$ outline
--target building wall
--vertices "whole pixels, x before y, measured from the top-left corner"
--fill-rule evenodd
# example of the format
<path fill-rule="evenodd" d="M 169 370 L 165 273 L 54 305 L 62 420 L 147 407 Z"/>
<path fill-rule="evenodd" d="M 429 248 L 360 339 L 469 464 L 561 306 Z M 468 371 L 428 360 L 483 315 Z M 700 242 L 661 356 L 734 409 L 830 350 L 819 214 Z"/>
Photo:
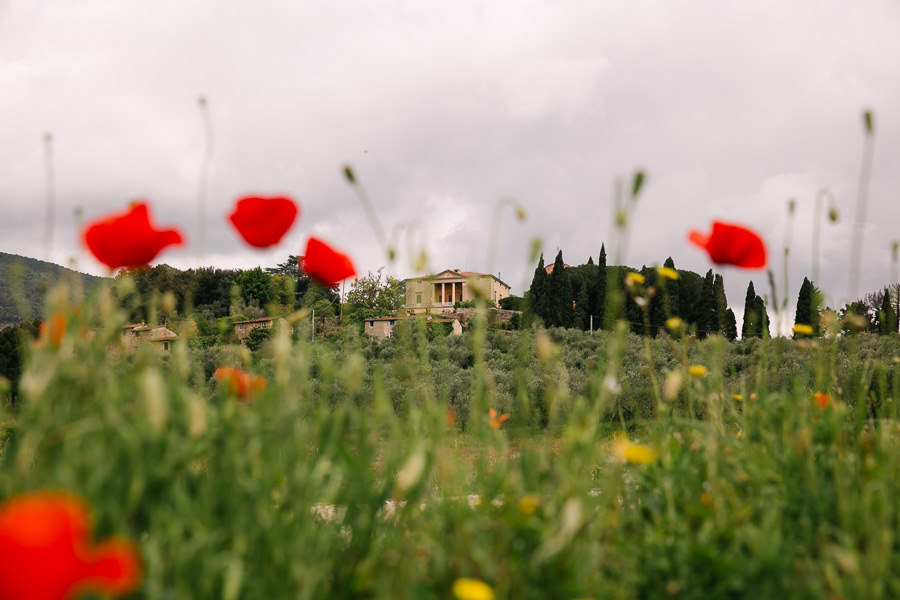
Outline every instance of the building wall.
<path fill-rule="evenodd" d="M 444 273 L 436 277 L 406 280 L 406 302 L 405 307 L 408 313 L 417 314 L 428 312 L 437 313 L 452 309 L 456 302 L 469 302 L 477 299 L 473 285 L 481 286 L 492 301 L 496 302 L 510 295 L 509 289 L 492 276 L 486 275 L 465 276 L 460 274 Z M 441 293 L 446 289 L 446 294 Z"/>
<path fill-rule="evenodd" d="M 364 325 L 365 333 L 380 340 L 390 336 L 393 328 L 399 319 L 391 319 L 389 320 L 367 320 Z"/>

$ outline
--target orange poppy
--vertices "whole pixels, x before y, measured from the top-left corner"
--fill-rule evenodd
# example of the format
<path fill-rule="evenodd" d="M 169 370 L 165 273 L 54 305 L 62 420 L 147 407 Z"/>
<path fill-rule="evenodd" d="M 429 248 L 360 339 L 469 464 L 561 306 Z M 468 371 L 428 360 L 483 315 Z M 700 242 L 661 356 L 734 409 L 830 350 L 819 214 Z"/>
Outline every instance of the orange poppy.
<path fill-rule="evenodd" d="M 502 425 L 505 420 L 509 419 L 509 415 L 507 414 L 498 415 L 497 411 L 492 408 L 488 410 L 490 419 L 489 426 L 494 429 L 499 429 Z"/>
<path fill-rule="evenodd" d="M 78 497 L 62 492 L 36 492 L 15 497 L 0 505 L 0 599 L 64 600 L 84 591 L 107 595 L 122 595 L 135 590 L 141 582 L 141 569 L 138 549 L 130 542 L 123 539 L 112 539 L 96 545 L 90 543 L 91 520 L 88 507 Z"/>
<path fill-rule="evenodd" d="M 218 367 L 214 374 L 215 378 L 226 386 L 227 393 L 244 401 L 251 401 L 255 395 L 265 390 L 267 383 L 264 377 L 256 376 L 246 371 L 232 367 Z"/>
<path fill-rule="evenodd" d="M 49 321 L 40 323 L 38 330 L 38 336 L 34 344 L 36 348 L 41 348 L 47 345 L 48 341 L 51 347 L 59 347 L 65 334 L 68 321 L 65 314 L 61 312 L 56 312 Z"/>
<path fill-rule="evenodd" d="M 814 402 L 820 409 L 824 410 L 828 407 L 830 400 L 829 394 L 819 393 L 814 393 Z"/>
<path fill-rule="evenodd" d="M 308 241 L 305 253 L 301 260 L 300 267 L 303 271 L 327 287 L 334 287 L 344 280 L 357 274 L 350 257 L 335 250 L 317 238 L 311 236 Z"/>
<path fill-rule="evenodd" d="M 697 231 L 691 231 L 688 238 L 691 242 L 707 251 L 712 261 L 717 264 L 728 264 L 744 268 L 764 268 L 766 264 L 766 250 L 765 245 L 761 237 L 751 230 L 739 225 L 725 223 L 716 221 L 713 225 L 711 235 L 706 235 Z"/>
<path fill-rule="evenodd" d="M 150 223 L 149 211 L 145 202 L 132 203 L 129 211 L 110 215 L 89 224 L 83 232 L 83 241 L 92 254 L 102 263 L 113 269 L 124 267 L 137 267 L 147 265 L 167 246 L 183 244 L 183 238 L 180 232 L 174 229 L 159 230 Z"/>
<path fill-rule="evenodd" d="M 296 203 L 288 197 L 280 197 L 266 198 L 250 196 L 241 199 L 236 202 L 234 211 L 229 215 L 229 219 L 243 239 L 250 245 L 259 248 L 264 248 L 277 244 L 288 231 L 294 222 L 299 212 Z"/>

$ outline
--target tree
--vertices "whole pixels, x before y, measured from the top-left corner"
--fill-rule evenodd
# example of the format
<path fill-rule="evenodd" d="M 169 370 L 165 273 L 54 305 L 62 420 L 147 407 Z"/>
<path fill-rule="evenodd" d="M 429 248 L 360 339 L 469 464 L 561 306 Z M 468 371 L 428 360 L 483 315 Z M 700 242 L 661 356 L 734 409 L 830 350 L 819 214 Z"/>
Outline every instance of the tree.
<path fill-rule="evenodd" d="M 754 309 L 759 316 L 759 335 L 757 336 L 764 339 L 770 337 L 769 326 L 770 322 L 765 302 L 763 298 L 757 295 L 754 304 Z"/>
<path fill-rule="evenodd" d="M 709 269 L 704 280 L 700 302 L 700 310 L 696 324 L 698 337 L 702 339 L 713 333 L 717 332 L 719 328 L 719 324 L 717 314 L 717 306 L 715 294 L 715 281 L 712 269 Z"/>
<path fill-rule="evenodd" d="M 726 296 L 724 288 L 724 284 L 722 275 L 716 273 L 714 280 L 714 296 L 717 324 L 717 332 L 724 333 L 728 325 L 727 314 L 728 309 Z"/>
<path fill-rule="evenodd" d="M 365 277 L 358 278 L 353 281 L 347 294 L 346 302 L 357 308 L 368 309 L 381 314 L 372 316 L 383 316 L 399 309 L 405 302 L 405 286 L 404 282 L 388 275 L 383 275 L 384 267 L 380 267 L 376 273 L 369 271 Z"/>
<path fill-rule="evenodd" d="M 573 326 L 574 316 L 573 301 L 574 301 L 572 285 L 563 260 L 562 250 L 557 253 L 553 269 L 548 280 L 547 289 L 548 311 L 547 326 L 569 327 Z"/>
<path fill-rule="evenodd" d="M 896 333 L 898 329 L 898 321 L 889 290 L 885 290 L 883 297 L 882 304 L 878 313 L 878 317 L 877 326 L 879 335 L 886 335 Z"/>
<path fill-rule="evenodd" d="M 811 281 L 810 282 L 805 276 L 798 295 L 795 317 L 795 325 L 806 325 L 812 327 L 814 334 L 819 334 L 819 312 L 818 307 L 820 294 Z"/>
<path fill-rule="evenodd" d="M 237 282 L 240 288 L 240 293 L 243 300 L 249 304 L 257 303 L 258 307 L 263 307 L 272 301 L 273 295 L 271 276 L 263 271 L 259 266 L 255 268 L 245 271 L 239 276 Z"/>
<path fill-rule="evenodd" d="M 752 281 L 750 281 L 746 292 L 745 301 L 743 323 L 741 333 L 742 339 L 761 336 L 760 317 L 756 303 L 757 296 Z"/>
<path fill-rule="evenodd" d="M 725 322 L 725 327 L 723 331 L 726 338 L 732 341 L 737 339 L 737 329 L 735 313 L 729 307 L 726 311 Z"/>
<path fill-rule="evenodd" d="M 599 329 L 603 328 L 604 321 L 606 310 L 608 273 L 607 270 L 607 257 L 605 249 L 605 244 L 601 244 L 601 248 L 595 273 L 593 313 L 594 317 L 595 328 Z"/>
<path fill-rule="evenodd" d="M 246 347 L 252 351 L 256 351 L 260 349 L 265 342 L 271 339 L 273 331 L 272 329 L 265 327 L 256 327 L 249 332 L 246 341 Z"/>
<path fill-rule="evenodd" d="M 532 319 L 538 319 L 545 320 L 547 311 L 547 281 L 548 279 L 545 267 L 543 254 L 541 254 L 538 265 L 535 270 L 532 282 L 528 294 L 528 306 Z"/>
<path fill-rule="evenodd" d="M 299 257 L 291 254 L 285 262 L 277 264 L 275 268 L 271 267 L 264 269 L 270 275 L 282 274 L 287 276 L 294 281 L 295 306 L 299 306 L 311 283 L 311 280 L 305 272 L 303 272 L 299 265 Z"/>
<path fill-rule="evenodd" d="M 588 298 L 587 287 L 586 283 L 579 282 L 577 286 L 577 292 L 575 292 L 575 307 L 573 315 L 573 326 L 583 330 L 587 330 L 589 325 L 588 321 L 590 314 L 589 310 L 590 306 Z"/>
<path fill-rule="evenodd" d="M 521 311 L 525 310 L 525 306 L 526 302 L 524 298 L 517 296 L 511 295 L 505 298 L 501 298 L 498 302 L 501 309 L 510 310 Z"/>

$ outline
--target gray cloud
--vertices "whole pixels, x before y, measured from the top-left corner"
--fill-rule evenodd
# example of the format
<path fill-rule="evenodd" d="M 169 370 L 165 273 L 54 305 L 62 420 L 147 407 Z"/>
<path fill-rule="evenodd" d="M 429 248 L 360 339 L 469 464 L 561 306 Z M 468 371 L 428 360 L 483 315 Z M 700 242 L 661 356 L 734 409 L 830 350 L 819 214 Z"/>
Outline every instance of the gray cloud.
<path fill-rule="evenodd" d="M 541 237 L 548 260 L 561 247 L 569 264 L 580 264 L 610 242 L 612 182 L 641 166 L 649 181 L 635 211 L 627 260 L 632 265 L 658 264 L 671 255 L 678 266 L 706 272 L 708 260 L 685 241 L 689 228 L 706 229 L 714 218 L 745 223 L 765 234 L 779 283 L 788 198 L 797 199 L 789 266 L 791 316 L 801 277 L 811 272 L 812 203 L 823 186 L 836 194 L 842 222 L 823 226 L 821 285 L 837 303 L 846 296 L 850 233 L 863 140 L 861 111 L 871 107 L 877 115 L 877 139 L 861 287 L 871 290 L 888 282 L 890 245 L 898 215 L 900 123 L 897 112 L 900 8 L 888 0 L 850 7 L 835 0 L 792 3 L 646 2 L 463 2 L 448 4 L 395 2 L 115 3 L 92 0 L 64 3 L 0 1 L 0 156 L 0 250 L 41 257 L 44 204 L 42 135 L 54 133 L 59 204 L 54 259 L 81 256 L 80 265 L 96 273 L 101 268 L 79 250 L 73 211 L 80 206 L 86 219 L 123 207 L 131 198 L 149 198 L 160 224 L 180 223 L 195 241 L 197 184 L 204 137 L 196 97 L 206 95 L 217 136 L 210 194 L 207 259 L 230 267 L 269 264 L 301 251 L 307 234 L 316 232 L 352 254 L 363 272 L 387 262 L 352 190 L 339 174 L 343 164 L 352 163 L 390 231 L 400 222 L 417 222 L 417 243 L 426 240 L 432 268 L 485 269 L 492 211 L 499 197 L 513 196 L 528 208 L 529 221 L 519 224 L 507 210 L 499 228 L 497 270 L 521 294 L 535 266 L 527 261 L 532 238 Z M 235 198 L 247 192 L 292 194 L 302 202 L 302 220 L 279 249 L 259 254 L 242 246 L 222 218 Z M 724 269 L 730 303 L 739 313 L 748 279 L 765 290 L 765 275 Z M 197 263 L 196 247 L 166 253 L 159 259 L 184 268 Z M 403 242 L 395 275 L 411 275 Z"/>

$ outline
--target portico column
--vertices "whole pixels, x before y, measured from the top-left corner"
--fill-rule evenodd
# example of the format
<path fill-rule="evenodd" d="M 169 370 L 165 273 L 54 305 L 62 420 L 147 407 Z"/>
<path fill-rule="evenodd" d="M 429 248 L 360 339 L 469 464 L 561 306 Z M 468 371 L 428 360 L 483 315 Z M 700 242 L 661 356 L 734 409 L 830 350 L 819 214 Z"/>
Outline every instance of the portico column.
<path fill-rule="evenodd" d="M 441 296 L 442 304 L 446 304 L 446 283 L 442 283 L 442 291 Z"/>

